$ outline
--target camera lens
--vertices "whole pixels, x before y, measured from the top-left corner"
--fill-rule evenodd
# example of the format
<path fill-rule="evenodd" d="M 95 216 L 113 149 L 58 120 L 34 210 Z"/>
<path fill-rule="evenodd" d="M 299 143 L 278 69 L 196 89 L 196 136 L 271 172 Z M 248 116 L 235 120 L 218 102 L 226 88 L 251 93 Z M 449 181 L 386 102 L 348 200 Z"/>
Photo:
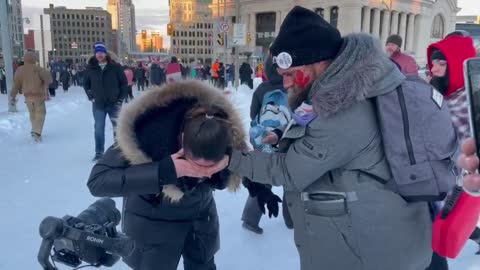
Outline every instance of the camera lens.
<path fill-rule="evenodd" d="M 78 215 L 78 218 L 86 224 L 92 225 L 94 224 L 103 225 L 109 223 L 114 223 L 116 227 L 119 223 L 121 218 L 121 214 L 119 210 L 115 206 L 115 201 L 109 198 L 103 198 L 98 200 L 88 207 L 88 208 Z"/>

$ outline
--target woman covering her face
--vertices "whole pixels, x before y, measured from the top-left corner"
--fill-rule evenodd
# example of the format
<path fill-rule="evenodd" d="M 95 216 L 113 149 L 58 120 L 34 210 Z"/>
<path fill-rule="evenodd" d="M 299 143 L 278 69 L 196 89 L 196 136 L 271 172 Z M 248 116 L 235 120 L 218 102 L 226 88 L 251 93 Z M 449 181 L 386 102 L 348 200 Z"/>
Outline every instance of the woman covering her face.
<path fill-rule="evenodd" d="M 123 232 L 137 243 L 132 256 L 123 259 L 132 268 L 138 270 L 176 270 L 181 256 L 183 256 L 185 270 L 215 270 L 214 254 L 219 250 L 219 222 L 215 203 L 212 192 L 215 189 L 238 189 L 241 179 L 227 171 L 228 156 L 233 149 L 245 150 L 245 136 L 240 119 L 227 99 L 219 91 L 199 82 L 188 81 L 168 85 L 162 88 L 150 91 L 137 98 L 123 109 L 118 120 L 117 144 L 109 149 L 104 156 L 93 168 L 87 185 L 94 196 L 123 197 Z"/>

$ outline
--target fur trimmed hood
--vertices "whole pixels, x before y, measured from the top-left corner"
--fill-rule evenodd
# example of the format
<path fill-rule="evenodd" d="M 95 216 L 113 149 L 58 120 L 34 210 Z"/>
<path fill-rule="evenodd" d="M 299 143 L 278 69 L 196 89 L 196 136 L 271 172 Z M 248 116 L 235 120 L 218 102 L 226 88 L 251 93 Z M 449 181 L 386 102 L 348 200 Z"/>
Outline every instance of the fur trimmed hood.
<path fill-rule="evenodd" d="M 343 38 L 343 43 L 338 56 L 333 61 L 323 74 L 313 84 L 309 94 L 309 97 L 317 113 L 325 117 L 347 109 L 358 102 L 394 91 L 406 78 L 384 52 L 379 40 L 368 34 L 351 34 Z"/>
<path fill-rule="evenodd" d="M 138 164 L 147 163 L 152 161 L 151 157 L 141 149 L 135 127 L 136 121 L 139 117 L 152 110 L 160 108 L 166 108 L 177 101 L 183 100 L 194 100 L 194 104 L 205 104 L 205 106 L 212 104 L 222 109 L 228 116 L 229 121 L 232 123 L 233 149 L 244 151 L 248 148 L 245 142 L 246 136 L 242 126 L 241 119 L 231 103 L 219 90 L 197 81 L 183 81 L 173 84 L 169 84 L 163 87 L 150 90 L 135 99 L 130 103 L 123 107 L 119 115 L 117 127 L 117 146 L 121 151 L 125 158 L 132 164 Z M 167 185 L 163 189 L 164 196 L 174 202 L 178 202 L 184 195 L 182 191 L 177 187 L 173 185 Z M 228 189 L 233 192 L 240 188 L 241 179 L 238 175 L 231 174 L 228 183 Z"/>

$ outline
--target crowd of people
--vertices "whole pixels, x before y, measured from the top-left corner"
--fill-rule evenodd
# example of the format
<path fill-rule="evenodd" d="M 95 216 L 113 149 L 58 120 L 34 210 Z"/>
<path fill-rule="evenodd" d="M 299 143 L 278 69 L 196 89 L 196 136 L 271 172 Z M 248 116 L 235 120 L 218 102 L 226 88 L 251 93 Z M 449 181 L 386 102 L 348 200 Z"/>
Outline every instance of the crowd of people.
<path fill-rule="evenodd" d="M 239 80 L 253 89 L 253 77 L 261 77 L 263 82 L 254 92 L 250 109 L 251 127 L 247 136 L 240 117 L 229 100 L 221 91 L 234 77 L 235 66 L 216 61 L 211 65 L 183 66 L 175 56 L 167 63 L 137 63 L 133 66 L 122 66 L 110 58 L 105 43 L 95 43 L 93 56 L 84 67 L 42 69 L 36 65 L 34 55 L 26 53 L 24 65 L 17 70 L 10 98 L 13 104 L 21 91 L 25 96 L 32 121 L 32 135 L 36 141 L 40 140 L 45 116 L 46 88 L 59 83 L 67 92 L 69 83 L 82 85 L 92 106 L 94 120 L 95 162 L 86 186 L 95 197 L 124 197 L 123 232 L 137 243 L 133 254 L 124 258 L 125 263 L 135 270 L 176 269 L 181 256 L 186 270 L 215 270 L 215 253 L 220 249 L 219 220 L 213 190 L 237 190 L 241 182 L 250 192 L 241 218 L 243 228 L 258 234 L 264 233 L 260 223 L 262 214 L 277 218 L 280 212 L 280 202 L 286 227 L 293 230 L 302 270 L 330 269 L 397 270 L 448 270 L 447 260 L 432 251 L 431 243 L 433 219 L 442 209 L 443 192 L 416 185 L 417 178 L 450 188 L 456 183 L 442 183 L 456 178 L 456 170 L 452 170 L 455 149 L 464 141 L 459 167 L 464 170 L 464 190 L 472 196 L 480 196 L 480 178 L 474 142 L 471 138 L 462 62 L 477 55 L 471 38 L 463 32 L 454 32 L 427 48 L 429 75 L 425 80 L 420 77 L 415 59 L 401 51 L 402 37 L 392 34 L 382 48 L 372 35 L 355 33 L 342 37 L 337 29 L 311 10 L 296 6 L 286 17 L 264 63 L 254 69 L 246 62 L 240 66 Z M 415 128 L 421 118 L 405 120 L 414 110 L 438 116 L 437 121 L 422 122 L 433 130 Z M 114 128 L 115 145 L 105 150 L 105 125 L 107 114 Z M 385 121 L 384 114 L 389 107 L 398 108 L 404 121 Z M 480 229 L 476 228 L 470 239 L 480 245 Z M 388 127 L 410 131 L 400 135 L 386 132 Z M 283 186 L 283 198 L 273 193 L 272 186 Z M 442 170 L 443 175 L 424 176 L 426 171 Z M 406 143 L 391 145 L 385 143 L 393 138 Z M 146 92 L 134 98 L 132 88 Z M 402 150 L 409 154 L 391 157 Z M 246 141 L 249 136 L 253 149 L 249 149 Z M 424 105 L 415 101 L 426 100 Z"/>

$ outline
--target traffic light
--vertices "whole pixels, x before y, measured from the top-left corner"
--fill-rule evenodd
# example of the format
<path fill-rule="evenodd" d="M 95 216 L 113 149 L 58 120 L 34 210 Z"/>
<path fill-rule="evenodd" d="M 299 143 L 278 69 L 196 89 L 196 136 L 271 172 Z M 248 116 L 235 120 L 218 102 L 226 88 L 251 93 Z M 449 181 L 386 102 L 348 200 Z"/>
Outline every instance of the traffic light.
<path fill-rule="evenodd" d="M 247 43 L 250 43 L 251 41 L 251 33 L 249 32 L 247 32 Z"/>
<path fill-rule="evenodd" d="M 167 35 L 169 36 L 173 36 L 173 34 L 174 28 L 172 24 L 167 24 Z"/>
<path fill-rule="evenodd" d="M 224 46 L 224 34 L 218 34 L 218 37 L 217 42 L 220 46 Z"/>

